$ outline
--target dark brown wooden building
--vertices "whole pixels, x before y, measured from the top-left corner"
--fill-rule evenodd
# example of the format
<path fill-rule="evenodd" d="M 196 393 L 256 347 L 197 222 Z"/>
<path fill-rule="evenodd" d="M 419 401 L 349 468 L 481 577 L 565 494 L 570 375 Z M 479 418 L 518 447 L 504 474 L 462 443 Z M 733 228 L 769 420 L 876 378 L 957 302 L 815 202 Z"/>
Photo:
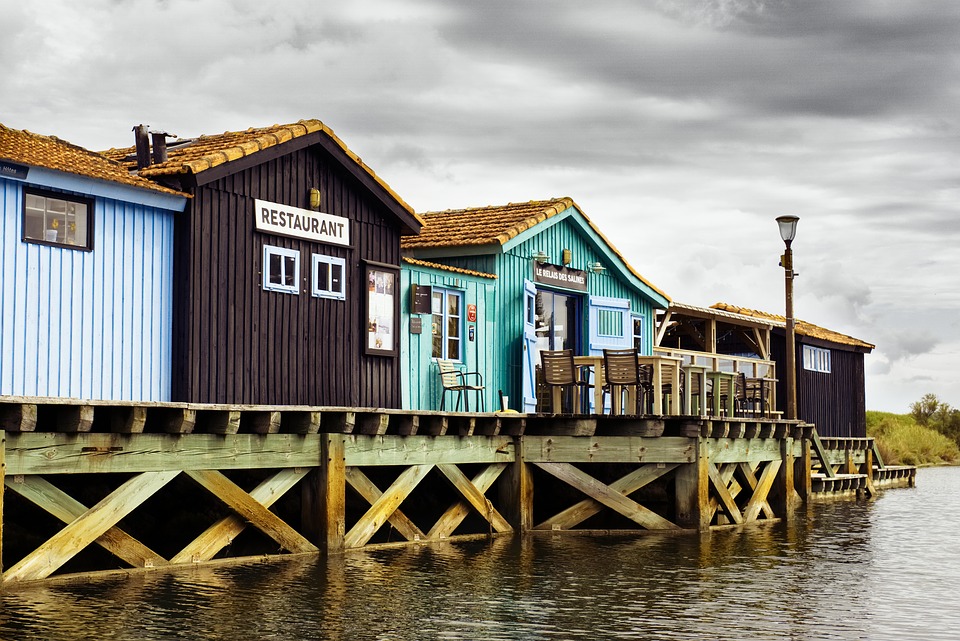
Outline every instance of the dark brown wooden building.
<path fill-rule="evenodd" d="M 138 146 L 104 153 L 127 164 L 142 176 L 193 195 L 184 213 L 176 218 L 173 246 L 174 275 L 173 318 L 173 400 L 192 402 L 384 407 L 400 407 L 399 318 L 400 235 L 419 233 L 421 222 L 413 211 L 321 121 L 306 120 L 296 123 L 167 142 L 165 133 L 155 132 L 151 151 L 145 128 L 137 128 Z"/>

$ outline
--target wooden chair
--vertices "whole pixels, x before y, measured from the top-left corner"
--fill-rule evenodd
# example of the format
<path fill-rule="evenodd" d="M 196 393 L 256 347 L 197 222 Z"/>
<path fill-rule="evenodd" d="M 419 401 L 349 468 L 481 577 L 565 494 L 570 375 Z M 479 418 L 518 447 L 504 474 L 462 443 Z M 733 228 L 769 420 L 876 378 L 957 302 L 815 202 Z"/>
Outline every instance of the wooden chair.
<path fill-rule="evenodd" d="M 641 372 L 636 349 L 603 349 L 603 362 L 605 383 L 603 389 L 604 407 L 607 394 L 611 394 L 611 409 L 614 414 L 622 409 L 624 413 L 639 414 L 638 408 L 645 407 L 644 399 L 645 391 L 641 383 Z M 621 406 L 623 393 L 631 387 L 635 388 L 637 402 L 635 407 L 629 409 Z M 598 408 L 598 414 L 603 410 Z"/>
<path fill-rule="evenodd" d="M 485 411 L 485 402 L 483 393 L 485 389 L 482 376 L 479 372 L 463 372 L 458 369 L 453 361 L 437 358 L 437 362 L 442 388 L 440 410 L 444 411 L 446 394 L 448 391 L 457 393 L 457 401 L 454 411 L 459 411 L 461 396 L 464 403 L 464 411 L 469 412 L 469 398 L 466 393 L 470 391 L 476 391 L 481 411 Z M 468 377 L 473 377 L 475 383 L 468 383 Z"/>
<path fill-rule="evenodd" d="M 571 390 L 572 402 L 571 413 L 583 413 L 581 398 L 589 398 L 580 391 L 594 387 L 587 381 L 581 380 L 578 369 L 575 365 L 572 350 L 544 350 L 540 352 L 541 358 L 541 369 L 544 385 L 550 389 L 552 401 L 552 410 L 554 414 L 562 413 L 563 406 L 562 399 L 565 388 Z"/>

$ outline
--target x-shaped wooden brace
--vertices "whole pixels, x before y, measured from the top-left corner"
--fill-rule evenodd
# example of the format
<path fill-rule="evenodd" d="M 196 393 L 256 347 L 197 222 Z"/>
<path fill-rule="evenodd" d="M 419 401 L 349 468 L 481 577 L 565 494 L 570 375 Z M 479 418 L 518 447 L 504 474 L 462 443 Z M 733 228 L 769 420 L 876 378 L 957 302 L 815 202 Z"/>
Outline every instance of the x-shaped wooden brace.
<path fill-rule="evenodd" d="M 224 518 L 209 528 L 171 560 L 167 560 L 115 525 L 181 472 L 175 471 L 143 473 L 129 480 L 95 506 L 88 508 L 40 476 L 24 476 L 21 481 L 7 478 L 4 485 L 67 524 L 65 528 L 32 553 L 4 573 L 4 580 L 44 579 L 94 541 L 133 567 L 156 567 L 172 564 L 211 559 L 250 523 L 264 531 L 286 549 L 295 552 L 318 551 L 315 547 L 267 509 L 271 505 L 305 476 L 305 471 L 284 469 L 262 483 L 249 495 L 218 472 L 186 472 L 193 478 L 216 495 L 237 513 Z"/>
<path fill-rule="evenodd" d="M 344 544 L 347 548 L 360 547 L 366 544 L 385 522 L 389 522 L 406 540 L 438 539 L 450 536 L 473 508 L 480 513 L 497 533 L 512 531 L 512 527 L 485 497 L 485 493 L 493 484 L 506 467 L 506 464 L 490 464 L 471 480 L 464 475 L 455 464 L 431 465 L 413 466 L 407 468 L 384 493 L 357 467 L 348 467 L 345 474 L 348 484 L 370 503 L 372 507 L 358 521 L 345 536 Z M 464 498 L 452 504 L 444 513 L 430 531 L 425 534 L 398 507 L 435 466 Z"/>
<path fill-rule="evenodd" d="M 539 467 L 555 477 L 587 495 L 589 498 L 574 505 L 535 527 L 534 529 L 570 529 L 606 507 L 619 513 L 647 529 L 658 530 L 680 529 L 677 525 L 632 500 L 627 496 L 645 485 L 677 468 L 679 464 L 672 464 L 659 468 L 653 464 L 645 465 L 631 472 L 608 486 L 569 463 L 534 463 Z"/>
<path fill-rule="evenodd" d="M 754 470 L 749 463 L 744 462 L 727 464 L 719 468 L 713 463 L 709 463 L 709 479 L 715 495 L 711 500 L 711 518 L 719 508 L 735 523 L 739 524 L 756 520 L 762 512 L 766 518 L 774 518 L 774 513 L 767 499 L 782 463 L 778 459 L 767 463 L 758 481 Z M 736 499 L 744 489 L 749 489 L 751 494 L 743 510 L 737 504 Z M 743 484 L 734 477 L 738 471 Z"/>

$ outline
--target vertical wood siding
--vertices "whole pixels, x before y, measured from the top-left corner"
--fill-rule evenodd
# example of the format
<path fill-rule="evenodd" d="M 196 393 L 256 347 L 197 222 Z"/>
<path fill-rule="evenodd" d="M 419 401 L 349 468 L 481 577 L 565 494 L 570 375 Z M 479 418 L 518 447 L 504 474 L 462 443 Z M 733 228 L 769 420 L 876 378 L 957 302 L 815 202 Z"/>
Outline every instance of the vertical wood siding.
<path fill-rule="evenodd" d="M 0 204 L 3 214 L 0 244 L 3 277 L 0 292 L 0 344 L 0 393 L 112 400 L 171 400 L 171 325 L 173 212 L 97 197 L 93 214 L 94 244 L 91 252 L 21 242 L 22 184 L 0 179 Z"/>
<path fill-rule="evenodd" d="M 200 187 L 176 229 L 177 254 L 175 263 L 176 289 L 174 312 L 174 399 L 195 402 L 329 405 L 379 407 L 400 407 L 400 359 L 364 355 L 365 309 L 364 259 L 399 266 L 399 228 L 394 216 L 322 150 L 317 147 L 297 151 Z M 350 218 L 352 248 L 260 233 L 254 230 L 254 198 L 308 209 L 308 189 L 316 187 L 322 192 L 321 212 Z M 299 296 L 262 289 L 262 256 L 264 244 L 299 251 L 301 280 Z M 311 296 L 311 255 L 317 253 L 346 259 L 346 301 L 318 298 Z"/>
<path fill-rule="evenodd" d="M 865 414 L 865 387 L 864 354 L 840 349 L 831 349 L 831 373 L 807 371 L 802 366 L 802 343 L 798 338 L 796 346 L 797 380 L 797 409 L 799 418 L 815 425 L 820 436 L 839 437 L 866 437 Z M 771 342 L 772 359 L 777 363 L 777 372 L 785 372 L 785 336 L 774 332 Z M 777 384 L 777 398 L 782 410 L 786 410 L 786 375 L 781 375 Z"/>
<path fill-rule="evenodd" d="M 483 395 L 486 410 L 491 411 L 499 408 L 497 380 L 500 359 L 496 358 L 496 281 L 405 264 L 401 276 L 402 358 L 405 369 L 402 379 L 403 407 L 408 409 L 439 410 L 441 390 L 438 371 L 432 355 L 431 315 L 421 315 L 422 329 L 420 334 L 410 334 L 410 284 L 435 286 L 463 292 L 463 341 L 464 357 L 461 370 L 481 373 L 486 388 Z M 469 303 L 477 306 L 477 321 L 473 323 L 466 322 L 466 307 Z M 475 404 L 476 395 L 471 393 L 469 398 L 471 412 L 479 407 Z M 475 340 L 470 342 L 468 328 L 472 324 L 475 328 Z M 452 409 L 455 396 L 448 394 L 446 407 Z"/>

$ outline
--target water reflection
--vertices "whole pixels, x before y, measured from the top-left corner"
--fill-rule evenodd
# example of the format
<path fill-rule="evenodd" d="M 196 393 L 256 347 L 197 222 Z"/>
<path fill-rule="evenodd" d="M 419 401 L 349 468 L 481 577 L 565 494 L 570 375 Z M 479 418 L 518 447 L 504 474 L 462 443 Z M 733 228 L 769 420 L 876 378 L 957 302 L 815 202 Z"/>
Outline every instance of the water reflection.
<path fill-rule="evenodd" d="M 10 591 L 0 597 L 0 639 L 285 639 L 381 640 L 404 639 L 954 639 L 958 624 L 960 549 L 954 538 L 960 523 L 960 469 L 921 470 L 916 489 L 887 491 L 875 502 L 838 501 L 811 505 L 790 522 L 698 535 L 589 537 L 551 534 L 353 553 L 328 559 L 300 559 L 105 578 L 81 584 L 49 584 Z"/>

